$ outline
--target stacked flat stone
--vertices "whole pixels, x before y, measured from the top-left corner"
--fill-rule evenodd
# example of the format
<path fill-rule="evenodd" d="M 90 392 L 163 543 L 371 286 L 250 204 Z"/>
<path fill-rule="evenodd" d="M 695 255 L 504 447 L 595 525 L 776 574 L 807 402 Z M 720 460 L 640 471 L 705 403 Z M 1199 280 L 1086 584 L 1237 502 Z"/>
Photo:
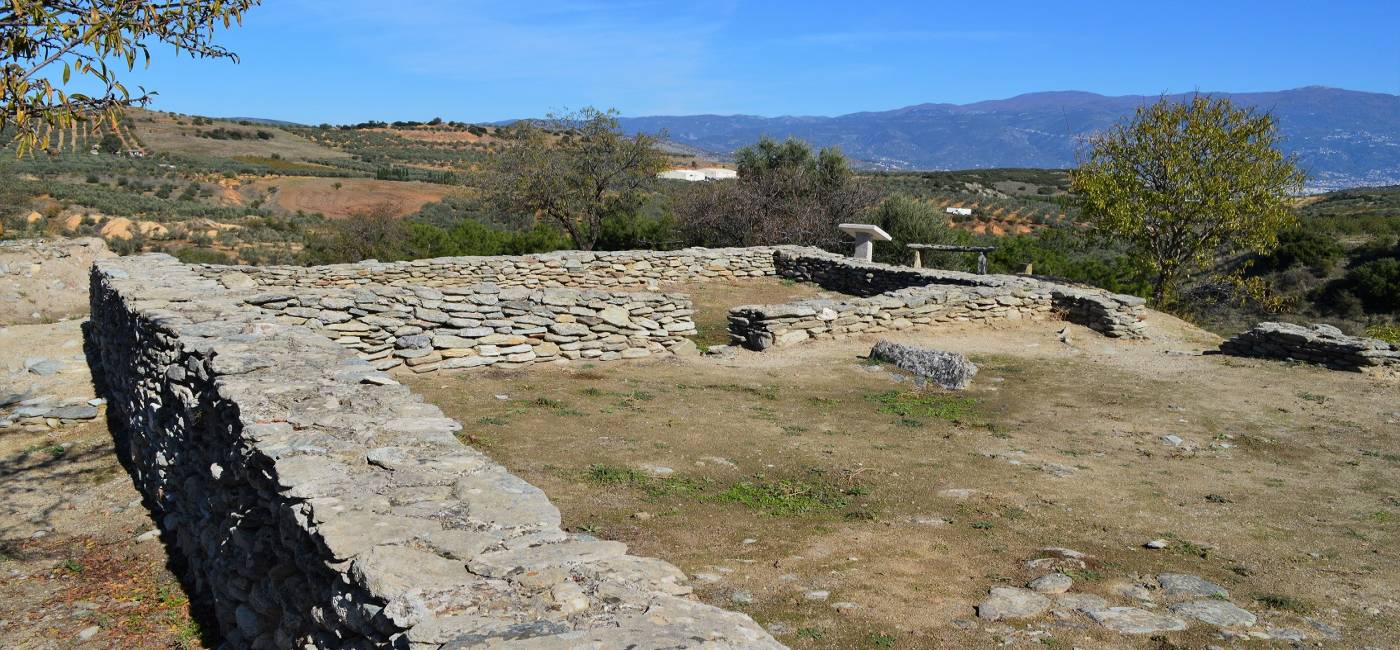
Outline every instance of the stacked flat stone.
<path fill-rule="evenodd" d="M 508 367 L 583 359 L 605 361 L 642 358 L 670 351 L 682 352 L 695 349 L 687 337 L 696 333 L 690 300 L 684 295 L 643 292 L 614 292 L 590 289 L 534 289 L 486 283 L 457 287 L 363 285 L 354 289 L 302 289 L 257 293 L 244 301 L 276 314 L 281 323 L 304 325 L 354 351 L 380 371 L 404 364 L 414 372 L 491 366 Z"/>
<path fill-rule="evenodd" d="M 991 274 L 987 275 L 932 269 L 917 269 L 867 262 L 810 248 L 786 248 L 774 252 L 774 263 L 777 275 L 785 278 L 814 283 L 831 290 L 863 297 L 898 297 L 901 290 L 916 288 L 950 288 L 963 287 L 980 289 L 979 297 L 1002 297 L 1048 296 L 1055 311 L 1066 320 L 1087 326 L 1109 337 L 1144 338 L 1145 301 L 1139 297 L 1113 293 L 1097 288 L 1076 286 L 1027 276 Z"/>
<path fill-rule="evenodd" d="M 742 305 L 729 311 L 730 342 L 754 350 L 790 345 L 813 339 L 841 339 L 857 333 L 877 333 L 929 327 L 947 323 L 1060 318 L 1084 325 L 1111 337 L 1143 338 L 1145 302 L 1140 298 L 1020 276 L 988 275 L 900 267 L 864 262 L 824 252 L 783 250 L 775 253 L 775 265 L 780 276 L 819 284 L 825 288 L 866 297 L 843 300 L 810 299 L 779 305 Z"/>
<path fill-rule="evenodd" d="M 1322 324 L 1307 326 L 1276 322 L 1261 322 L 1251 329 L 1235 336 L 1221 344 L 1220 351 L 1230 355 L 1299 361 L 1323 365 L 1334 369 L 1355 371 L 1376 367 L 1400 367 L 1400 347 L 1380 339 L 1348 336 L 1335 327 Z"/>
<path fill-rule="evenodd" d="M 521 256 L 471 256 L 438 258 L 386 263 L 373 261 L 311 267 L 289 266 L 243 266 L 205 265 L 198 267 L 200 273 L 212 279 L 233 270 L 245 275 L 255 285 L 274 287 L 352 286 L 367 284 L 436 286 L 457 286 L 489 282 L 501 286 L 603 288 L 653 285 L 658 283 L 774 276 L 774 252 L 781 249 L 817 251 L 798 247 L 748 247 L 744 248 L 691 248 L 674 251 L 651 251 L 645 250 L 602 252 L 567 251 Z"/>
<path fill-rule="evenodd" d="M 728 316 L 731 343 L 755 350 L 786 346 L 813 339 L 843 339 L 855 334 L 870 334 L 921 328 L 956 322 L 987 322 L 997 320 L 1043 320 L 1054 315 L 1051 294 L 1029 292 L 1024 290 L 981 287 L 931 286 L 902 289 L 871 297 L 846 300 L 809 299 L 781 305 L 746 305 L 733 308 Z"/>
<path fill-rule="evenodd" d="M 461 425 L 306 324 L 289 324 L 248 301 L 257 289 L 232 290 L 163 254 L 98 260 L 92 273 L 90 339 L 93 376 L 109 400 L 108 416 L 127 464 L 173 551 L 182 555 L 197 598 L 210 604 L 227 648 L 378 648 L 555 647 L 782 648 L 749 617 L 696 602 L 679 569 L 659 560 L 628 555 L 624 544 L 563 532 L 558 511 L 541 492 L 454 437 Z"/>

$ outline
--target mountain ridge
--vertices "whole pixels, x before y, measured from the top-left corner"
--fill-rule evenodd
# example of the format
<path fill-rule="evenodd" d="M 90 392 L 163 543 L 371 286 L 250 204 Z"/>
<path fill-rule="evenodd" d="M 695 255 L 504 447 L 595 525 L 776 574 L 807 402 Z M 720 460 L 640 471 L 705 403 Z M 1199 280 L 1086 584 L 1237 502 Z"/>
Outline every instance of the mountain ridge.
<path fill-rule="evenodd" d="M 922 103 L 881 111 L 864 111 L 833 116 L 776 116 L 704 114 L 625 117 L 619 120 L 625 132 L 666 132 L 669 140 L 722 157 L 764 135 L 780 138 L 794 136 L 821 147 L 839 146 L 864 168 L 896 170 L 930 170 L 999 167 L 1072 167 L 1082 137 L 1110 126 L 1161 95 L 1108 96 L 1080 90 L 1054 90 L 961 104 Z M 1322 86 L 1307 86 L 1288 90 L 1240 92 L 1200 91 L 1201 95 L 1221 97 L 1271 113 L 1278 119 L 1285 150 L 1299 155 L 1301 164 L 1309 173 L 1309 189 L 1317 190 L 1400 183 L 1400 96 Z M 1176 102 L 1198 93 L 1194 92 L 1164 95 Z"/>

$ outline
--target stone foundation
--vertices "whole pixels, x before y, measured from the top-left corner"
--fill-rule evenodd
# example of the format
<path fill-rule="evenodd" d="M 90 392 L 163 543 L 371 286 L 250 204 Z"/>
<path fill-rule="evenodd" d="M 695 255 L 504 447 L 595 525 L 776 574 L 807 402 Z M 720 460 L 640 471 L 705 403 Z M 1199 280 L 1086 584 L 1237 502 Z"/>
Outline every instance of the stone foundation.
<path fill-rule="evenodd" d="M 109 418 L 135 483 L 148 501 L 172 550 L 184 559 L 197 593 L 210 599 L 227 647 L 408 648 L 520 647 L 782 648 L 748 617 L 695 602 L 680 570 L 663 561 L 627 555 L 625 545 L 561 531 L 559 513 L 543 494 L 454 437 L 461 427 L 382 372 L 401 363 L 416 371 L 490 365 L 497 367 L 574 359 L 611 360 L 693 350 L 692 305 L 684 295 L 619 290 L 680 282 L 780 275 L 855 294 L 850 300 L 739 307 L 730 314 L 733 337 L 756 349 L 817 338 L 927 326 L 945 322 L 1063 317 L 1113 336 L 1141 336 L 1142 300 L 1020 276 L 983 276 L 864 263 L 805 247 L 758 248 L 455 258 L 315 267 L 225 267 L 184 265 L 164 254 L 100 260 L 92 268 L 90 342 L 93 375 L 109 399 Z"/>
<path fill-rule="evenodd" d="M 780 276 L 863 297 L 846 300 L 805 300 L 783 305 L 750 305 L 735 307 L 729 314 L 731 341 L 754 350 L 797 343 L 810 339 L 838 338 L 857 333 L 878 333 L 957 322 L 1059 318 L 1087 326 L 1111 337 L 1143 338 L 1145 302 L 1140 298 L 1022 276 L 973 274 L 927 269 L 915 269 L 865 262 L 810 249 L 785 249 L 774 253 L 776 271 Z"/>
<path fill-rule="evenodd" d="M 775 276 L 774 252 L 779 250 L 818 251 L 799 247 L 778 246 L 738 248 L 693 248 L 674 251 L 623 251 L 601 252 L 566 251 L 520 256 L 475 256 L 439 258 L 385 263 L 373 261 L 312 267 L 290 266 L 242 266 L 202 265 L 196 268 L 205 277 L 217 278 L 236 273 L 251 286 L 280 287 L 347 287 L 364 284 L 433 286 L 438 287 L 491 283 L 501 286 L 595 288 L 637 287 L 669 282 Z"/>
<path fill-rule="evenodd" d="M 695 351 L 694 343 L 685 337 L 696 333 L 689 298 L 680 294 L 564 289 L 535 289 L 479 284 L 462 287 L 446 287 L 365 285 L 355 289 L 299 289 L 287 292 L 265 292 L 246 298 L 245 302 L 275 313 L 280 322 L 305 326 L 354 351 L 380 371 L 405 364 L 413 372 L 489 366 L 510 367 L 578 359 L 605 361 L 641 358 L 670 351 L 681 353 Z"/>
<path fill-rule="evenodd" d="M 1221 344 L 1220 351 L 1229 355 L 1300 361 L 1323 365 L 1334 369 L 1354 371 L 1377 367 L 1400 368 L 1400 347 L 1379 339 L 1344 335 L 1338 328 L 1326 325 L 1315 325 L 1308 327 L 1288 323 L 1262 322 L 1251 329 L 1235 336 Z"/>
<path fill-rule="evenodd" d="M 260 288 L 231 289 L 166 255 L 144 255 L 96 262 L 92 275 L 89 341 L 94 377 L 109 398 L 109 419 L 136 486 L 143 492 L 173 552 L 182 556 L 197 594 L 210 599 L 226 648 L 456 648 L 505 646 L 523 648 L 782 648 L 751 619 L 694 601 L 681 571 L 663 561 L 627 555 L 625 545 L 561 531 L 559 513 L 542 492 L 454 438 L 461 426 L 360 358 L 306 326 L 277 321 L 290 305 L 269 309 Z"/>

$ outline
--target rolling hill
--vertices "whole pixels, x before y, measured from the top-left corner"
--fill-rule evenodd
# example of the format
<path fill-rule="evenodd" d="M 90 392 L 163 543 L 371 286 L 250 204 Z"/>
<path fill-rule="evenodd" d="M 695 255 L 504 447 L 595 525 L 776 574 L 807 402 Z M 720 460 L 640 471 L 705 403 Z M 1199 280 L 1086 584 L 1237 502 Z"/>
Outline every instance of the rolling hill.
<path fill-rule="evenodd" d="M 722 156 L 765 135 L 781 138 L 791 135 L 821 146 L 838 146 L 868 168 L 896 170 L 1007 167 L 1062 168 L 1072 166 L 1082 136 L 1106 128 L 1156 97 L 1138 96 L 1107 97 L 1085 91 L 1035 92 L 1006 99 L 963 104 L 921 104 L 887 111 L 854 113 L 835 117 L 722 115 L 632 117 L 620 120 L 628 132 L 666 132 L 671 141 Z M 1275 92 L 1243 93 L 1211 93 L 1276 115 L 1288 150 L 1298 153 L 1314 190 L 1400 183 L 1400 96 L 1320 87 L 1309 87 Z"/>

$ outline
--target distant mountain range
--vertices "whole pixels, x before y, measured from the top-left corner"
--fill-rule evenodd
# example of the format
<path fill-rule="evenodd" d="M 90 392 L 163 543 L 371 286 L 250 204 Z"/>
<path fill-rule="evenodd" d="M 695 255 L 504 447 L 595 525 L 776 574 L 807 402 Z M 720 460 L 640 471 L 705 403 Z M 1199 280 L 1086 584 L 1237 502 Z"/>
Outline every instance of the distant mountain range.
<path fill-rule="evenodd" d="M 1107 128 L 1156 96 L 1105 96 L 1076 90 L 1025 94 L 1007 99 L 963 104 L 922 104 L 887 111 L 854 113 L 835 117 L 730 115 L 660 116 L 622 118 L 622 128 L 629 132 L 666 132 L 672 142 L 722 157 L 766 134 L 779 139 L 792 135 L 822 147 L 836 145 L 866 168 L 894 170 L 937 170 L 1000 167 L 1072 167 L 1082 136 Z M 1275 92 L 1242 93 L 1206 92 L 1271 113 L 1278 119 L 1286 150 L 1297 153 L 1309 176 L 1309 189 L 1326 190 L 1358 186 L 1400 184 L 1400 96 L 1315 86 Z"/>

